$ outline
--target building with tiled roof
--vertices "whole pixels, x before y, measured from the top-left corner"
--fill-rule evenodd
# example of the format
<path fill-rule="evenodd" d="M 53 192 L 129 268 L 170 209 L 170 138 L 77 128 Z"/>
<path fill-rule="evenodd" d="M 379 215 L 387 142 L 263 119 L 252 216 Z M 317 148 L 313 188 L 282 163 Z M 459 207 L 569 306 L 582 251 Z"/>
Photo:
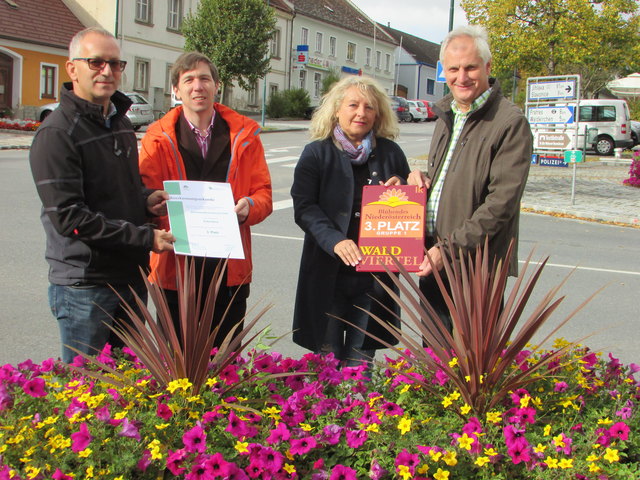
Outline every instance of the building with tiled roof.
<path fill-rule="evenodd" d="M 81 22 L 61 0 L 47 0 L 45 4 L 42 0 L 0 0 L 0 111 L 9 109 L 18 117 L 34 118 L 38 106 L 57 101 L 61 84 L 69 79 L 66 73 L 65 66 L 69 42 L 75 33 L 85 28 Z"/>
<path fill-rule="evenodd" d="M 440 45 L 378 23 L 380 28 L 386 31 L 398 44 L 397 58 L 398 94 L 410 99 L 418 99 L 430 101 L 438 101 L 444 94 L 444 84 L 436 82 L 437 65 L 439 57 Z"/>

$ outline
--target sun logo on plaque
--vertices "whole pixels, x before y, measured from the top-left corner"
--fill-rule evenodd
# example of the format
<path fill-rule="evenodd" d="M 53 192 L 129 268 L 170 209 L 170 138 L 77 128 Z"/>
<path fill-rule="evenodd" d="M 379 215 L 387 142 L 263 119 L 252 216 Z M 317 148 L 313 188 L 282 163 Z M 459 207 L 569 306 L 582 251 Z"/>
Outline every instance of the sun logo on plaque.
<path fill-rule="evenodd" d="M 399 189 L 392 189 L 387 190 L 380 195 L 379 200 L 374 202 L 368 203 L 368 205 L 385 205 L 393 208 L 404 205 L 418 205 L 418 203 L 409 200 L 409 198 L 405 192 Z"/>

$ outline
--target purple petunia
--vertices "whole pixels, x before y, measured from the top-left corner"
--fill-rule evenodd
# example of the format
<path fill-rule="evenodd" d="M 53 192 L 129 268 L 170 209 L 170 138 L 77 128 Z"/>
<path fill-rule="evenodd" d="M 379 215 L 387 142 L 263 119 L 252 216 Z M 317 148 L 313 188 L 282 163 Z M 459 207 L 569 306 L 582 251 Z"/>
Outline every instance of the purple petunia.
<path fill-rule="evenodd" d="M 358 448 L 364 444 L 368 437 L 367 431 L 362 430 L 350 430 L 346 432 L 346 438 L 347 444 L 350 448 L 354 448 L 354 449 Z"/>
<path fill-rule="evenodd" d="M 201 453 L 205 452 L 206 448 L 206 435 L 203 429 L 198 425 L 185 432 L 182 438 L 185 448 L 189 452 L 197 452 Z"/>
<path fill-rule="evenodd" d="M 314 437 L 305 437 L 303 438 L 295 439 L 291 440 L 290 445 L 290 450 L 291 454 L 298 455 L 304 455 L 317 446 L 317 443 Z"/>
<path fill-rule="evenodd" d="M 35 398 L 42 397 L 46 397 L 47 393 L 45 389 L 45 380 L 39 377 L 36 377 L 24 383 L 23 388 L 24 392 L 30 396 Z"/>
<path fill-rule="evenodd" d="M 134 423 L 130 422 L 128 418 L 124 418 L 121 424 L 121 429 L 118 435 L 124 437 L 133 438 L 139 441 L 141 440 L 141 438 L 138 427 Z"/>
<path fill-rule="evenodd" d="M 334 466 L 332 470 L 330 475 L 329 480 L 357 480 L 356 471 L 348 467 L 339 464 Z"/>
<path fill-rule="evenodd" d="M 84 450 L 89 445 L 93 438 L 90 434 L 86 423 L 84 421 L 80 426 L 79 432 L 71 433 L 72 447 L 72 451 L 77 453 Z"/>
<path fill-rule="evenodd" d="M 280 422 L 275 428 L 271 430 L 270 435 L 266 439 L 266 443 L 273 445 L 285 441 L 289 440 L 290 436 L 290 431 L 284 423 Z"/>

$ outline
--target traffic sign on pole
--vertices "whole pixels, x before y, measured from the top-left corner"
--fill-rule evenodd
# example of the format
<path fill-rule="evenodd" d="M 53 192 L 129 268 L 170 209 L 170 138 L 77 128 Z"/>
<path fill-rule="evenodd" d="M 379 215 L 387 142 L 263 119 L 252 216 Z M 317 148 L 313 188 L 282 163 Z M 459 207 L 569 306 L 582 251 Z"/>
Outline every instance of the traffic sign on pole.
<path fill-rule="evenodd" d="M 533 101 L 550 100 L 571 99 L 577 99 L 577 90 L 575 80 L 569 79 L 570 80 L 553 81 L 549 81 L 533 83 L 528 83 L 528 100 Z"/>
<path fill-rule="evenodd" d="M 572 144 L 572 138 L 568 135 L 561 132 L 544 132 L 536 131 L 534 138 L 534 148 L 539 149 L 564 150 Z"/>
<path fill-rule="evenodd" d="M 438 83 L 446 83 L 446 79 L 444 75 L 444 68 L 442 63 L 439 59 L 437 62 L 436 76 L 436 80 L 434 80 Z"/>
<path fill-rule="evenodd" d="M 528 108 L 528 119 L 531 124 L 570 124 L 575 122 L 575 106 L 537 106 Z"/>

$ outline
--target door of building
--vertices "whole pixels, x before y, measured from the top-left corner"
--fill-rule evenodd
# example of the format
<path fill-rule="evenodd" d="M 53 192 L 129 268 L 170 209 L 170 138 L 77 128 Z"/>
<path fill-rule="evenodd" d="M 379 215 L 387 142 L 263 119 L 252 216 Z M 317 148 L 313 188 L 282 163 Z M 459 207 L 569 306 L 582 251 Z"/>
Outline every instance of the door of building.
<path fill-rule="evenodd" d="M 7 109 L 11 109 L 12 93 L 13 61 L 13 59 L 7 55 L 0 53 L 0 112 Z"/>

